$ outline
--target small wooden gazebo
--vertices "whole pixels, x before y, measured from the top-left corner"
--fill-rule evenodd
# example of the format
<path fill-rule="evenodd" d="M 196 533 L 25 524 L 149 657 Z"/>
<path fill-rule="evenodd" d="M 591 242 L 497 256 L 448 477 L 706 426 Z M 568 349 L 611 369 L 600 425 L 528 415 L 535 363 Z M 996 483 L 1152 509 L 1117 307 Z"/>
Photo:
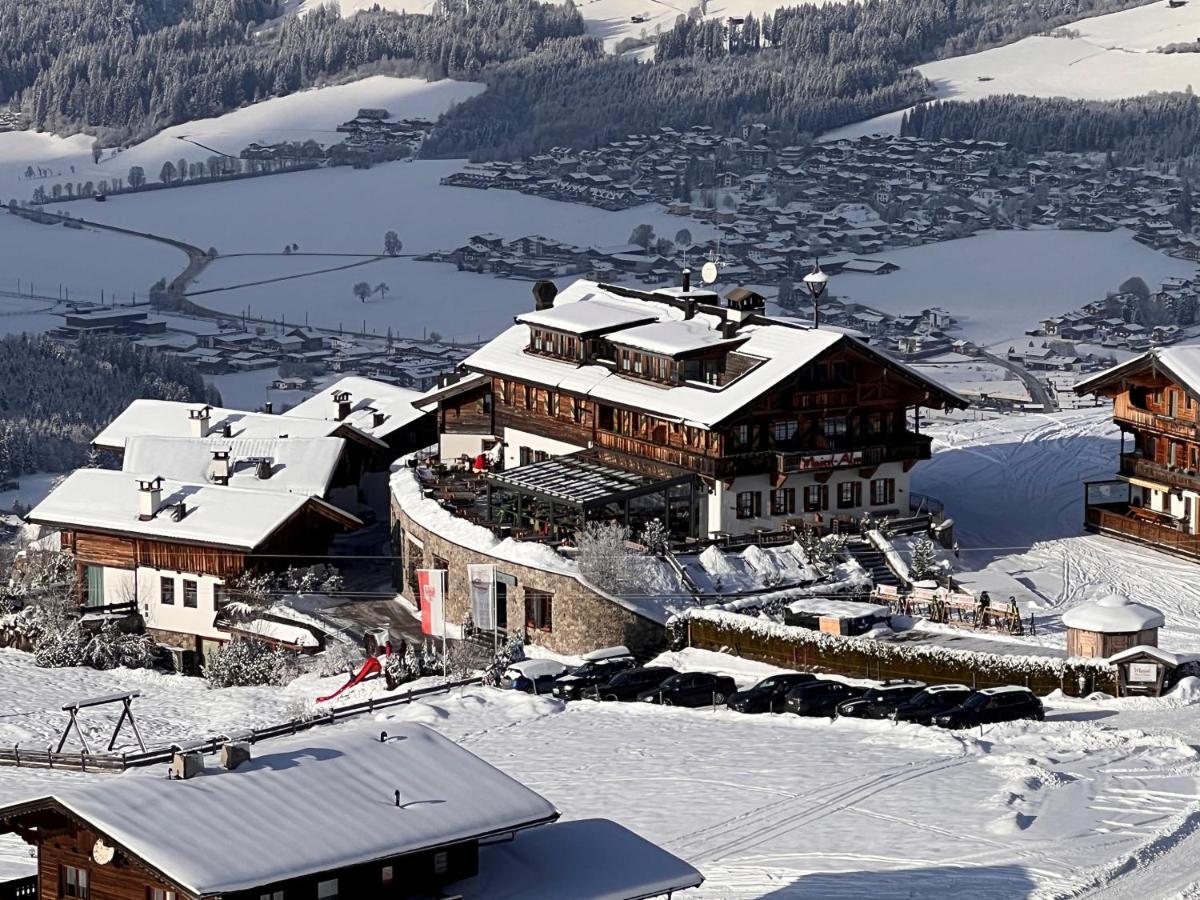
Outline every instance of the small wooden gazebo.
<path fill-rule="evenodd" d="M 1122 595 L 1108 594 L 1075 607 L 1063 614 L 1062 621 L 1067 627 L 1067 654 L 1071 656 L 1106 658 L 1125 650 L 1139 646 L 1157 647 L 1158 641 L 1158 630 L 1164 623 L 1163 614 L 1155 608 L 1132 601 Z"/>

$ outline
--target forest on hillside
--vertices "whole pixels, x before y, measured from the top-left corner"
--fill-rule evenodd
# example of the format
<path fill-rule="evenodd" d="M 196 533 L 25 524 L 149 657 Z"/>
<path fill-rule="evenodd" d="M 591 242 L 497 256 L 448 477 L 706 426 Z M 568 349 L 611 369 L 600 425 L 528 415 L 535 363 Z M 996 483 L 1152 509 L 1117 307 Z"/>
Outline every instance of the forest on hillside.
<path fill-rule="evenodd" d="M 734 31 L 723 17 L 680 16 L 674 27 L 658 36 L 655 63 L 640 63 L 604 54 L 595 40 L 548 41 L 532 54 L 495 66 L 483 74 L 489 90 L 449 111 L 424 149 L 425 155 L 513 159 L 556 145 L 585 147 L 658 126 L 684 127 L 702 123 L 727 133 L 746 122 L 764 122 L 785 141 L 792 141 L 913 104 L 928 96 L 928 87 L 912 65 L 1005 43 L 1076 19 L 1137 5 L 1136 0 L 978 0 L 866 0 L 857 2 L 786 7 L 760 18 L 750 15 Z"/>
<path fill-rule="evenodd" d="M 220 113 L 267 97 L 285 95 L 379 62 L 391 62 L 436 77 L 477 78 L 485 66 L 521 57 L 548 39 L 583 34 L 583 21 L 573 7 L 517 0 L 440 0 L 433 15 L 407 15 L 374 10 L 343 19 L 334 6 L 324 6 L 304 16 L 280 16 L 276 0 L 60 0 L 52 3 L 0 0 L 0 101 L 16 105 L 34 128 L 70 133 L 84 128 L 109 144 L 147 137 L 166 126 Z"/>
<path fill-rule="evenodd" d="M 91 439 L 134 399 L 141 398 L 219 403 L 221 399 L 188 364 L 116 337 L 82 337 L 77 346 L 67 345 L 45 336 L 11 335 L 0 339 L 0 477 L 14 477 L 37 471 L 63 471 L 84 465 L 88 458 Z"/>
<path fill-rule="evenodd" d="M 1034 153 L 1055 150 L 1078 152 L 1108 151 L 1122 164 L 1172 161 L 1191 155 L 1200 143 L 1200 100 L 1188 92 L 1156 94 L 1112 101 L 1094 101 L 1007 95 L 991 97 L 972 102 L 942 101 L 920 105 L 902 119 L 901 134 L 929 138 L 961 139 L 970 138 L 1005 141 L 1024 151 Z"/>

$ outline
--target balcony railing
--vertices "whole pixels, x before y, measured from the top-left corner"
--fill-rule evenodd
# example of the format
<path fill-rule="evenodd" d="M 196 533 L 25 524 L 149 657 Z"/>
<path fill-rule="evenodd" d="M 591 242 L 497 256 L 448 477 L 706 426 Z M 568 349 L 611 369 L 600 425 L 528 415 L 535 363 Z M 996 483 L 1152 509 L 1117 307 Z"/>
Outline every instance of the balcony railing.
<path fill-rule="evenodd" d="M 821 449 L 776 453 L 775 471 L 784 474 L 846 468 L 875 466 L 883 463 L 930 459 L 931 453 L 931 439 L 923 435 L 908 433 L 894 443 L 880 443 L 842 446 L 832 449 Z"/>
<path fill-rule="evenodd" d="M 1112 534 L 1139 542 L 1158 549 L 1192 558 L 1200 558 L 1200 536 L 1152 521 L 1134 518 L 1121 508 L 1090 505 L 1085 507 L 1085 525 L 1088 530 L 1104 534 Z"/>
<path fill-rule="evenodd" d="M 717 461 L 718 460 L 679 448 L 603 431 L 597 431 L 594 440 L 595 446 L 649 459 L 705 475 L 714 475 Z"/>
<path fill-rule="evenodd" d="M 1123 397 L 1119 397 L 1114 407 L 1114 417 L 1117 421 L 1175 436 L 1196 440 L 1200 440 L 1200 431 L 1195 423 L 1164 416 L 1134 406 Z"/>
<path fill-rule="evenodd" d="M 1122 454 L 1120 462 L 1120 471 L 1122 475 L 1139 478 L 1159 483 L 1171 488 L 1200 492 L 1200 474 L 1194 474 L 1189 470 L 1165 466 L 1143 458 L 1135 454 Z"/>

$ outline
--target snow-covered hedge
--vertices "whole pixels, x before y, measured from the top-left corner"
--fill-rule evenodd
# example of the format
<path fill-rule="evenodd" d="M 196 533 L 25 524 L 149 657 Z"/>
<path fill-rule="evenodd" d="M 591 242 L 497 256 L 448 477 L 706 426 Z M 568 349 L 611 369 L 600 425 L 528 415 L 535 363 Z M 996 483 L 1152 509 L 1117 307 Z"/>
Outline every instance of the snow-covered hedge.
<path fill-rule="evenodd" d="M 1025 684 L 1042 693 L 1061 688 L 1066 694 L 1077 695 L 1097 690 L 1113 691 L 1114 670 L 1104 660 L 987 653 L 936 646 L 899 644 L 859 637 L 845 637 L 782 624 L 766 619 L 709 609 L 692 609 L 680 613 L 691 646 L 717 650 L 731 648 L 741 656 L 790 668 L 813 669 L 856 677 L 883 678 L 902 677 L 939 682 L 959 682 L 980 687 L 1013 684 Z"/>
<path fill-rule="evenodd" d="M 265 642 L 242 638 L 235 638 L 216 649 L 206 660 L 204 674 L 210 687 L 219 688 L 235 686 L 268 685 L 282 685 L 288 683 L 297 673 L 297 659 L 294 653 L 273 647 Z"/>
<path fill-rule="evenodd" d="M 145 635 L 127 634 L 121 631 L 116 620 L 105 620 L 97 632 L 92 633 L 77 620 L 71 620 L 64 627 L 39 632 L 35 641 L 34 657 L 37 665 L 43 667 L 89 666 L 93 668 L 105 670 L 121 667 L 132 668 L 151 668 L 154 662 L 154 642 Z"/>

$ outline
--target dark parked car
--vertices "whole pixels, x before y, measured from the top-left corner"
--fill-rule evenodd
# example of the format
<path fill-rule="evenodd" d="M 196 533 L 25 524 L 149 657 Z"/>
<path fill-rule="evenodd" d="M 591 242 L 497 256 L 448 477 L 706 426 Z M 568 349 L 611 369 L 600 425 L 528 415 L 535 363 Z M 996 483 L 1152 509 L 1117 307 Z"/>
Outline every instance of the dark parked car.
<path fill-rule="evenodd" d="M 1027 719 L 1044 720 L 1044 710 L 1040 699 L 1028 688 L 1016 686 L 981 689 L 970 696 L 958 706 L 933 718 L 933 724 L 949 728 L 962 728 L 993 723 Z"/>
<path fill-rule="evenodd" d="M 704 672 L 691 672 L 679 674 L 665 680 L 658 686 L 642 692 L 638 697 L 640 701 L 687 707 L 698 707 L 716 704 L 724 704 L 727 697 L 736 691 L 736 685 L 731 677 Z"/>
<path fill-rule="evenodd" d="M 859 697 L 868 689 L 864 687 L 854 687 L 838 681 L 828 680 L 816 680 L 809 683 L 797 685 L 788 692 L 786 699 L 786 711 L 803 716 L 835 716 L 837 707 L 842 702 Z"/>
<path fill-rule="evenodd" d="M 555 697 L 564 700 L 575 700 L 585 697 L 594 696 L 594 688 L 609 681 L 618 673 L 634 668 L 636 664 L 634 658 L 625 651 L 625 655 L 605 655 L 598 658 L 585 658 L 583 663 L 555 680 L 552 692 Z M 607 654 L 608 651 L 599 651 Z"/>
<path fill-rule="evenodd" d="M 638 699 L 639 695 L 648 690 L 656 688 L 666 680 L 680 673 L 670 667 L 655 666 L 628 669 L 617 674 L 607 683 L 599 686 L 598 691 L 601 700 L 618 701 L 630 701 Z"/>
<path fill-rule="evenodd" d="M 769 677 L 747 690 L 734 692 L 726 701 L 728 708 L 745 713 L 781 712 L 785 710 L 787 692 L 798 685 L 816 681 L 815 675 L 804 673 L 776 675 Z"/>
<path fill-rule="evenodd" d="M 928 687 L 894 710 L 890 717 L 897 722 L 909 722 L 922 725 L 930 725 L 934 717 L 956 707 L 973 693 L 972 689 L 962 684 L 942 684 Z"/>
<path fill-rule="evenodd" d="M 878 687 L 871 688 L 860 697 L 842 702 L 837 708 L 837 715 L 842 716 L 877 719 L 884 719 L 899 706 L 909 701 L 926 687 L 925 683 L 919 681 L 903 680 L 886 681 Z"/>

